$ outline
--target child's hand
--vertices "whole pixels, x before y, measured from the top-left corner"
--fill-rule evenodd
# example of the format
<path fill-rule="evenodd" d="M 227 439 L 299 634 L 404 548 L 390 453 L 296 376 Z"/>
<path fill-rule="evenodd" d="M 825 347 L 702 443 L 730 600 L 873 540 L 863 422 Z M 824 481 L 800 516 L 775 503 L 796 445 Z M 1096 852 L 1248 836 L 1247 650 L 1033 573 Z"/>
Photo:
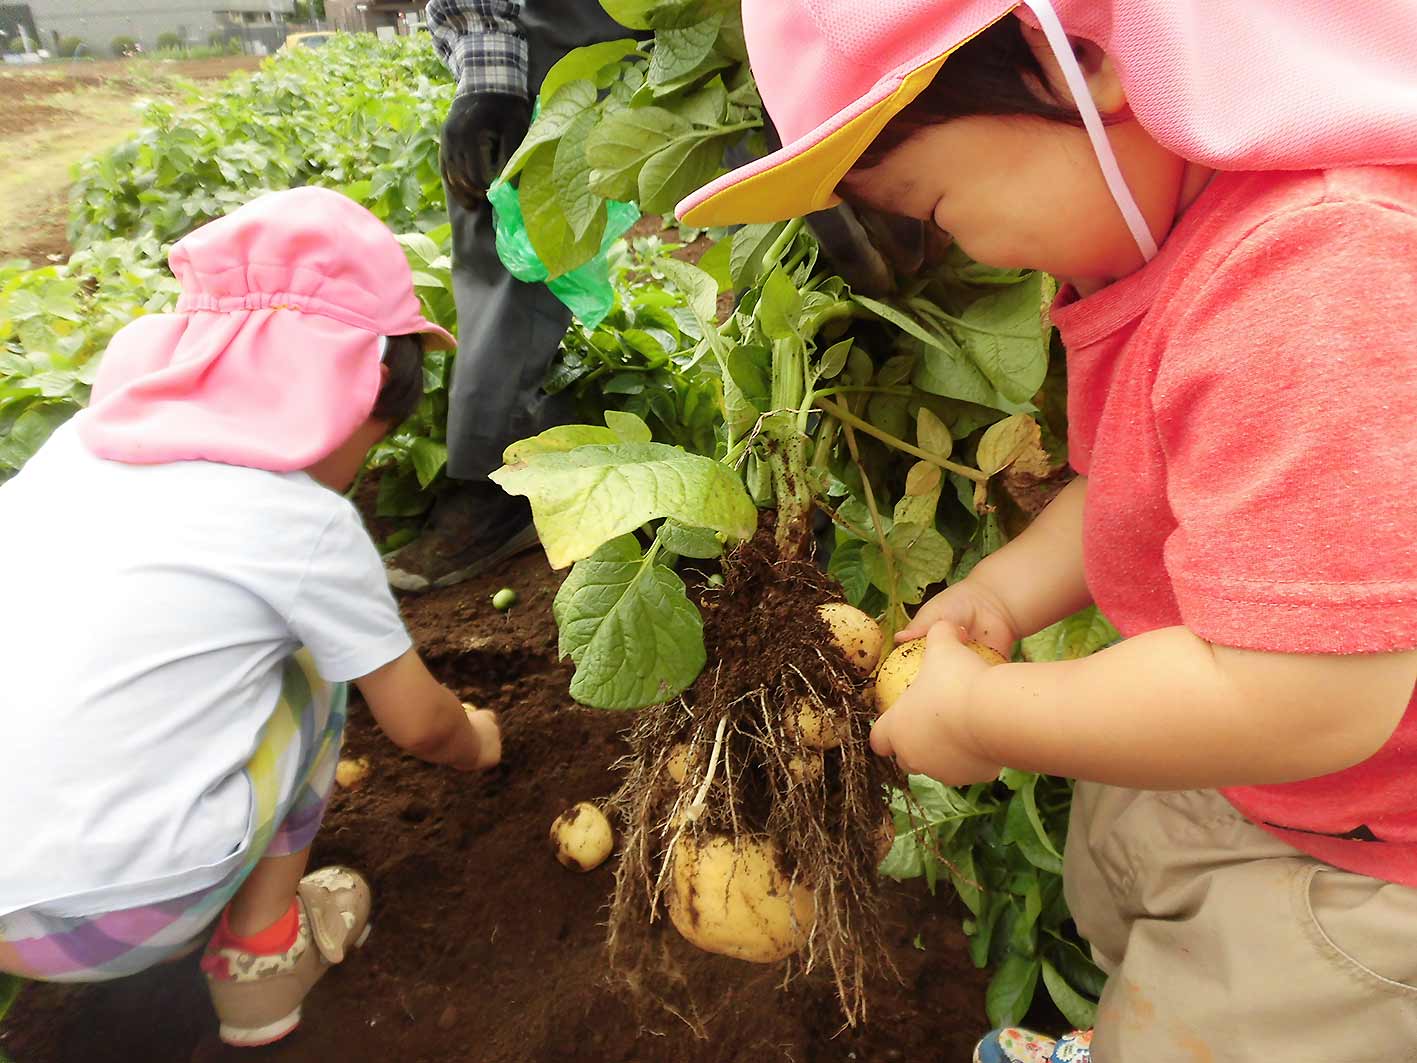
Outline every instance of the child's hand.
<path fill-rule="evenodd" d="M 993 591 L 978 581 L 967 578 L 941 592 L 922 605 L 909 625 L 896 635 L 896 642 L 901 643 L 925 637 L 933 626 L 943 624 L 964 631 L 966 638 L 988 645 L 1007 659 L 1012 655 L 1013 647 L 1021 636 L 1008 610 Z"/>
<path fill-rule="evenodd" d="M 497 716 L 493 711 L 480 709 L 464 704 L 463 707 L 477 740 L 478 755 L 476 761 L 467 769 L 475 771 L 485 770 L 497 765 L 501 761 L 502 748 L 500 728 Z"/>
<path fill-rule="evenodd" d="M 965 729 L 962 711 L 972 679 L 992 667 L 964 645 L 960 628 L 949 623 L 937 623 L 929 628 L 925 653 L 919 675 L 903 695 L 873 726 L 870 740 L 873 751 L 883 757 L 894 757 L 905 772 L 926 774 L 948 785 L 962 785 L 993 780 L 1003 767 L 980 755 Z M 930 604 L 946 597 L 948 590 Z"/>

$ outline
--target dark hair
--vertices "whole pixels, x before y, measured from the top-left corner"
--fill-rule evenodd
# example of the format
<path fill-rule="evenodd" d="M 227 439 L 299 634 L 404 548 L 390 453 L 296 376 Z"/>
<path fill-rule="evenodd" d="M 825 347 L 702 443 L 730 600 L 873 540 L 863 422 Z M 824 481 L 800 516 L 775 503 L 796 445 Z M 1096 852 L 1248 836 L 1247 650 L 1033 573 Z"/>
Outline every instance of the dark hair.
<path fill-rule="evenodd" d="M 1021 23 L 1014 17 L 1007 15 L 964 44 L 951 55 L 927 88 L 889 122 L 855 163 L 852 169 L 870 169 L 921 130 L 967 116 L 1027 116 L 1079 126 L 1082 120 L 1073 108 L 1047 98 L 1049 88 L 1045 72 L 1023 35 Z"/>
<path fill-rule="evenodd" d="M 413 414 L 423 394 L 423 340 L 420 334 L 406 334 L 388 337 L 384 363 L 388 368 L 388 374 L 375 401 L 371 416 L 398 425 Z"/>

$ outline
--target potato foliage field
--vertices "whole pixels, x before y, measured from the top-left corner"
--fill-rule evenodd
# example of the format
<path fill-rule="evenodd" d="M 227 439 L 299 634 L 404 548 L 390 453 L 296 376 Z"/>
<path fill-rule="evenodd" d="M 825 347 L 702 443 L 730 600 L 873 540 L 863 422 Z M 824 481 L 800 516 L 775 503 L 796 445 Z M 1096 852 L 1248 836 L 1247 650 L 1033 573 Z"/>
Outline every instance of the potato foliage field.
<path fill-rule="evenodd" d="M 799 553 L 813 536 L 830 550 L 828 573 L 843 597 L 895 632 L 931 589 L 958 580 L 1023 526 L 1061 481 L 1066 457 L 1063 361 L 1046 313 L 1056 286 L 1046 275 L 987 269 L 953 249 L 876 299 L 857 294 L 833 271 L 807 227 L 795 222 L 619 239 L 607 252 L 611 307 L 602 321 L 572 323 L 546 387 L 574 393 L 585 421 L 516 445 L 498 482 L 531 500 L 552 563 L 573 566 L 556 604 L 564 654 L 575 662 L 574 697 L 603 710 L 647 710 L 688 692 L 705 666 L 704 621 L 684 582 L 692 567 L 751 537 L 761 515 Z M 83 406 L 106 343 L 129 320 L 173 307 L 178 289 L 164 262 L 168 246 L 194 227 L 264 192 L 313 183 L 343 190 L 400 234 L 428 317 L 453 329 L 450 241 L 438 165 L 438 133 L 454 87 L 425 39 L 389 41 L 349 34 L 316 51 L 287 52 L 186 102 L 150 101 L 138 135 L 81 165 L 73 191 L 70 260 L 58 265 L 0 262 L 0 481 L 16 473 L 56 427 Z M 680 196 L 722 172 L 729 147 L 761 150 L 762 109 L 746 62 L 736 5 L 726 0 L 603 0 L 626 29 L 625 40 L 574 52 L 552 72 L 531 132 L 504 175 L 517 186 L 529 241 L 553 277 L 578 269 L 599 250 L 611 203 L 629 201 L 666 216 Z M 956 892 L 966 908 L 973 961 L 994 971 L 987 1004 L 993 1022 L 1018 1022 L 1042 990 L 1074 1024 L 1089 1026 L 1102 979 L 1068 919 L 1060 879 L 1071 786 L 1061 780 L 1007 770 L 998 782 L 956 790 L 916 776 L 889 798 L 896 836 L 879 872 Z M 435 351 L 425 360 L 425 398 L 414 416 L 374 452 L 380 515 L 404 522 L 387 547 L 411 537 L 443 481 L 449 355 Z M 1021 659 L 1054 660 L 1091 654 L 1117 637 L 1106 620 L 1089 610 L 1023 642 Z M 624 495 L 593 508 L 615 520 L 570 519 L 605 482 L 608 470 Z M 710 246 L 692 265 L 677 251 L 701 237 Z"/>

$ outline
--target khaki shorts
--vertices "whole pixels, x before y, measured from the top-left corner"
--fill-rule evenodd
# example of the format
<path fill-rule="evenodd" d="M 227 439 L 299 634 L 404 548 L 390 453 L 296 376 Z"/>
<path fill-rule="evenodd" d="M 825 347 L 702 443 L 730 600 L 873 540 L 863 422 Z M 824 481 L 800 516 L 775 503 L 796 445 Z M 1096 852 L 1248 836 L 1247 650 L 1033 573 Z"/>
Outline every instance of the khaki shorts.
<path fill-rule="evenodd" d="M 1066 896 L 1079 928 L 1110 975 L 1100 1006 L 1092 1052 L 1098 1063 L 1417 1063 L 1417 890 L 1337 870 L 1289 847 L 1246 820 L 1215 791 L 1156 793 L 1079 783 L 1076 791 L 1065 864 Z"/>

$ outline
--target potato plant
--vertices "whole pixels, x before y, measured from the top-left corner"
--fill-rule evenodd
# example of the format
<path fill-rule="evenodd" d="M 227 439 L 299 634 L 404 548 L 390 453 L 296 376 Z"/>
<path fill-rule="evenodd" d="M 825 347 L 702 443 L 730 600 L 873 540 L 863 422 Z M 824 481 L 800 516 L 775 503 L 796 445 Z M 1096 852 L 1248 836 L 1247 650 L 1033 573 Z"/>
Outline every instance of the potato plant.
<path fill-rule="evenodd" d="M 725 665 L 710 592 L 760 594 L 763 587 L 737 570 L 771 528 L 773 563 L 784 571 L 814 551 L 814 530 L 840 597 L 877 617 L 887 638 L 933 586 L 961 579 L 1037 507 L 1024 496 L 1057 479 L 1064 452 L 1063 381 L 1046 312 L 1056 289 L 1046 275 L 987 269 L 956 251 L 885 301 L 857 295 L 824 264 L 800 221 L 743 227 L 721 239 L 701 269 L 671 260 L 655 263 L 654 276 L 686 294 L 694 322 L 673 347 L 656 336 L 670 372 L 639 383 L 640 408 L 672 408 L 688 390 L 711 389 L 720 420 L 713 441 L 673 439 L 617 413 L 605 425 L 561 429 L 510 448 L 498 482 L 530 500 L 552 564 L 574 566 L 555 604 L 563 653 L 577 665 L 571 693 L 586 704 L 613 709 L 641 708 L 618 806 L 629 822 L 613 920 L 612 947 L 665 904 L 682 932 L 686 872 L 675 852 L 714 845 L 729 858 L 745 845 L 768 844 L 789 889 L 814 888 L 833 876 L 850 892 L 868 888 L 850 854 L 828 854 L 813 838 L 813 819 L 880 836 L 871 800 L 841 800 L 868 776 L 860 759 L 868 726 L 847 659 L 837 653 L 825 685 L 765 674 L 746 711 L 705 686 Z M 727 69 L 742 102 L 748 98 L 720 4 L 605 2 L 607 9 L 653 39 L 566 59 L 527 141 L 509 168 L 525 202 L 539 203 L 550 242 L 526 219 L 534 246 L 562 270 L 579 263 L 574 230 L 607 196 L 635 196 L 648 161 L 672 149 L 708 156 L 749 131 L 747 112 L 705 107 L 679 124 L 658 112 L 687 108 Z M 1017 1022 L 1041 979 L 1058 1007 L 1082 1022 L 1099 979 L 1068 932 L 1058 873 L 1070 789 L 1060 781 L 1007 772 L 999 784 L 960 792 L 917 778 L 894 790 L 896 838 L 881 870 L 895 877 L 948 877 L 975 914 L 969 925 L 977 962 L 996 965 L 989 1012 L 996 1022 Z M 826 910 L 817 889 L 811 929 L 783 953 L 832 970 L 849 1019 L 861 1014 L 859 959 L 869 948 L 870 903 L 834 897 Z M 693 40 L 708 64 L 669 89 L 651 84 L 657 55 Z M 757 784 L 790 813 L 752 815 L 744 795 Z M 705 807 L 729 809 L 707 830 L 685 810 L 703 815 Z M 588 165 L 590 185 L 553 178 Z M 721 321 L 718 297 L 732 289 L 736 310 Z M 738 772 L 714 779 L 715 759 L 732 759 Z M 574 373 L 589 363 L 569 351 L 560 368 Z M 1072 653 L 1088 641 L 1071 637 L 1053 651 Z M 815 947 L 854 934 L 851 948 Z M 704 583 L 687 586 L 682 575 L 706 572 Z"/>

